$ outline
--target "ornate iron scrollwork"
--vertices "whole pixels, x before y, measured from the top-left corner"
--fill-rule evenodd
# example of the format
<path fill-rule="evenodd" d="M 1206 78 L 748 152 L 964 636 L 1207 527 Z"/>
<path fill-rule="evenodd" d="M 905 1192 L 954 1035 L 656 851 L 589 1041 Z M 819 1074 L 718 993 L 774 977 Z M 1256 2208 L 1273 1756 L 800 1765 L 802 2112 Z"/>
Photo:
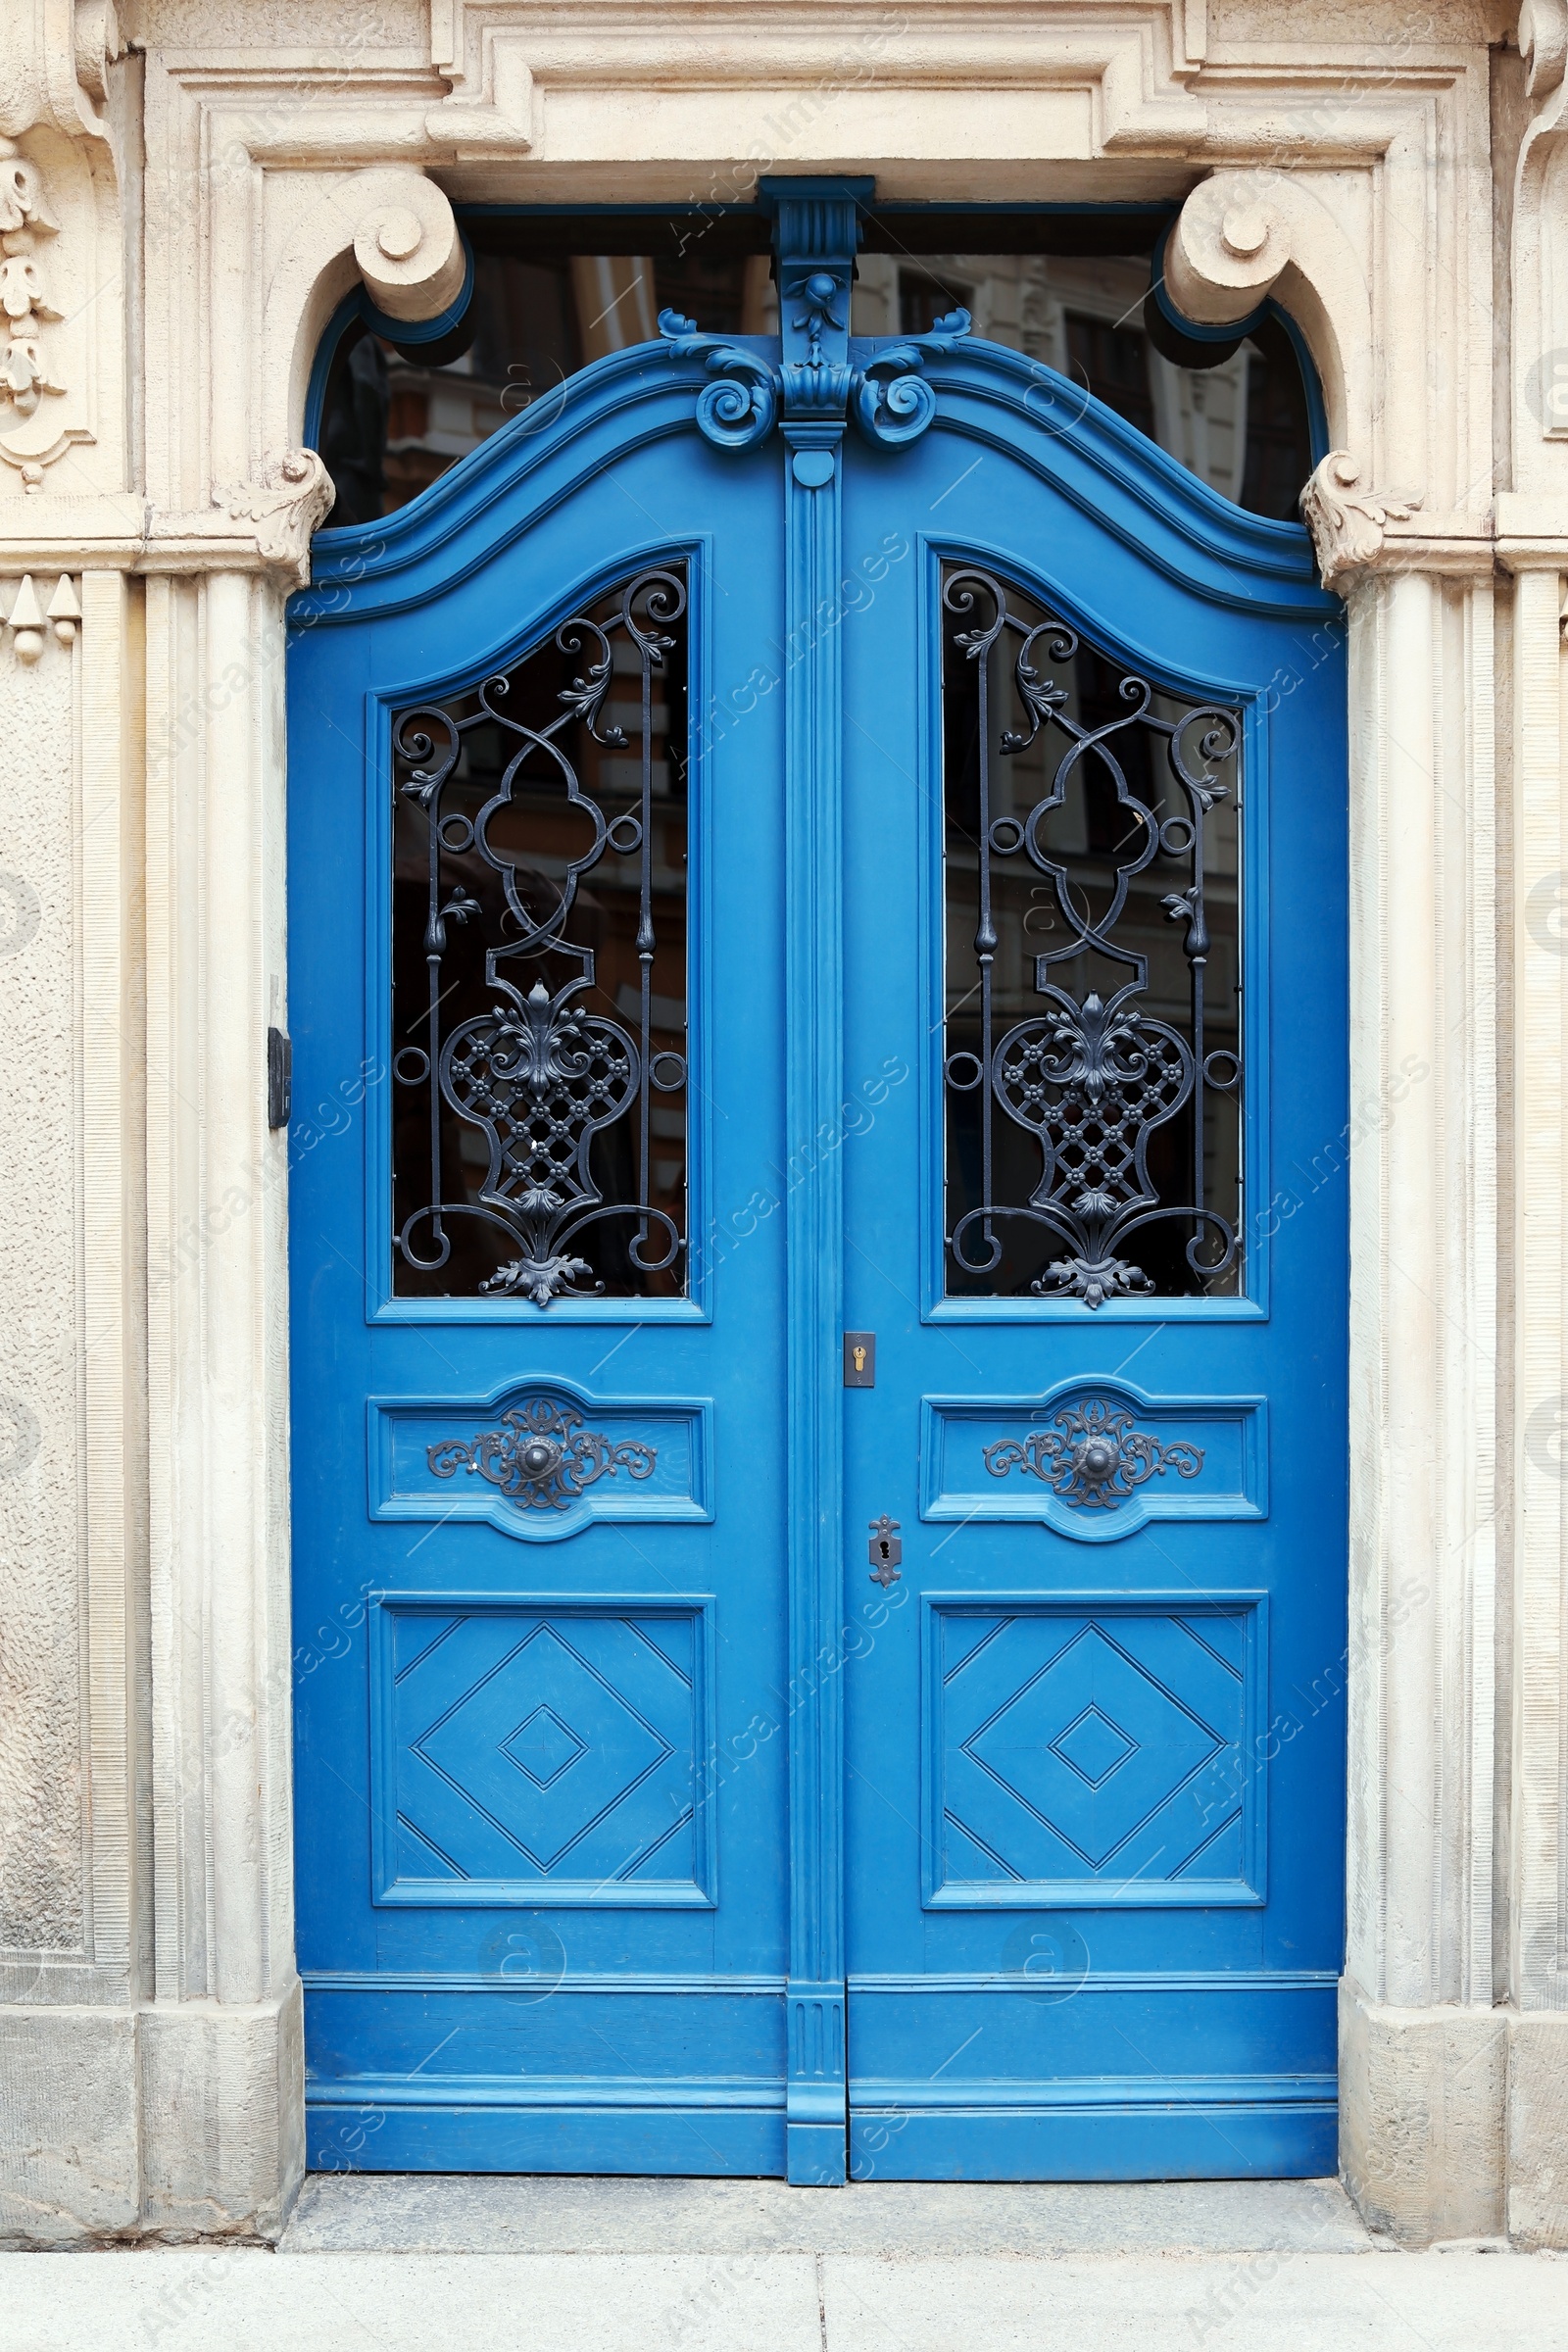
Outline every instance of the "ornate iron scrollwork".
<path fill-rule="evenodd" d="M 829 356 L 848 342 L 848 284 L 826 269 L 802 268 L 783 287 L 794 341 L 804 337 L 804 356 L 775 366 L 729 342 L 702 333 L 694 320 L 669 308 L 659 314 L 660 332 L 682 357 L 701 353 L 715 381 L 700 393 L 695 416 L 699 429 L 715 446 L 736 451 L 755 447 L 769 435 L 782 413 L 791 419 L 841 419 L 850 413 L 868 441 L 887 448 L 901 447 L 921 435 L 936 416 L 935 394 L 922 377 L 929 355 L 949 349 L 970 329 L 970 314 L 959 308 L 938 319 L 928 334 L 888 347 L 863 368 Z"/>
<path fill-rule="evenodd" d="M 622 1470 L 639 1482 L 653 1475 L 658 1448 L 635 1441 L 615 1442 L 585 1427 L 582 1412 L 561 1398 L 543 1395 L 504 1411 L 499 1428 L 478 1433 L 469 1443 L 444 1442 L 427 1447 L 429 1469 L 437 1478 L 450 1479 L 460 1470 L 480 1475 L 523 1509 L 566 1510 L 588 1487 Z"/>
<path fill-rule="evenodd" d="M 1209 1288 L 1237 1264 L 1238 1227 L 1208 1199 L 1209 1099 L 1239 1100 L 1240 1054 L 1206 1037 L 1205 980 L 1212 950 L 1205 902 L 1205 820 L 1231 790 L 1218 771 L 1240 749 L 1239 714 L 1213 705 L 1161 715 L 1151 681 L 1121 671 L 1101 724 L 1074 714 L 1080 636 L 1059 618 L 1020 616 L 1001 579 L 980 568 L 952 566 L 943 578 L 943 606 L 968 623 L 950 632 L 944 656 L 950 690 L 956 665 L 971 665 L 977 726 L 973 842 L 977 871 L 972 985 L 950 994 L 947 1084 L 952 1200 L 954 1120 L 964 1098 L 976 1097 L 977 1180 L 959 1195 L 947 1248 L 965 1292 L 1003 1263 L 1004 1232 L 1031 1225 L 1065 1248 L 1027 1283 L 1033 1295 L 1076 1298 L 1095 1309 L 1108 1298 Z M 999 1022 L 997 886 L 1014 858 L 1041 877 L 1022 929 L 1056 941 L 1031 956 L 1039 1010 Z M 1159 858 L 1182 883 L 1158 899 L 1165 919 L 1183 926 L 1187 1001 L 1179 1019 L 1159 1018 L 1152 1006 L 1147 928 L 1123 919 L 1134 884 Z M 1039 1147 L 1039 1174 L 1024 1200 L 998 1198 L 996 1108 Z M 1156 1282 L 1126 1250 L 1132 1235 L 1166 1219 L 1189 1224 L 1183 1280 Z M 1048 827 L 1077 794 L 1075 822 L 1086 823 L 1086 789 L 1092 781 L 1102 806 L 1099 850 L 1070 858 L 1048 842 Z M 999 759 L 1021 760 L 1046 761 L 1046 785 L 1025 813 L 996 814 Z M 1184 1164 L 1156 1183 L 1150 1161 L 1153 1138 L 1185 1112 Z M 1016 723 L 996 725 L 994 672 L 1014 647 L 1006 688 Z M 960 1004 L 974 1042 L 953 1045 L 954 1020 Z M 1148 771 L 1142 792 L 1135 788 L 1134 754 Z M 1091 878 L 1103 899 L 1098 913 L 1088 905 Z M 1142 884 L 1138 915 L 1156 912 Z M 1167 972 L 1161 1009 L 1176 1010 Z"/>
<path fill-rule="evenodd" d="M 424 986 L 414 1009 L 411 956 L 401 955 L 404 1013 L 393 1076 L 425 1096 L 425 1123 L 393 1172 L 406 1197 L 428 1153 L 427 1190 L 399 1215 L 394 1248 L 416 1295 L 427 1295 L 452 1258 L 454 1222 L 472 1219 L 496 1237 L 497 1264 L 465 1286 L 485 1296 L 552 1299 L 605 1292 L 604 1228 L 620 1229 L 617 1290 L 636 1296 L 680 1260 L 686 1244 L 674 1215 L 652 1200 L 651 1139 L 673 1117 L 684 1154 L 684 1120 L 654 1105 L 685 1089 L 685 1054 L 656 1042 L 656 1029 L 684 1024 L 684 999 L 656 998 L 655 833 L 670 801 L 655 806 L 655 692 L 687 602 L 679 572 L 647 568 L 598 608 L 565 620 L 548 641 L 567 675 L 551 700 L 529 671 L 540 651 L 479 684 L 460 714 L 437 705 L 401 711 L 392 728 L 398 797 L 424 821 L 399 858 L 400 877 L 422 855 Z M 585 876 L 599 883 L 590 922 L 625 976 L 612 998 L 598 982 L 599 950 L 582 940 Z M 637 746 L 606 703 L 619 679 L 636 682 Z M 609 1184 L 594 1150 L 611 1129 L 623 1136 Z M 456 1185 L 472 1160 L 463 1131 L 479 1144 L 473 1181 Z M 597 781 L 583 782 L 584 758 L 595 760 Z M 685 753 L 666 715 L 670 753 Z"/>
<path fill-rule="evenodd" d="M 1054 1429 L 1033 1431 L 1025 1441 L 1003 1440 L 981 1449 L 988 1473 L 995 1478 L 1005 1478 L 1014 1467 L 1047 1483 L 1055 1494 L 1074 1507 L 1114 1509 L 1152 1477 L 1173 1470 L 1185 1481 L 1199 1476 L 1204 1462 L 1204 1450 L 1183 1442 L 1165 1446 L 1148 1432 L 1137 1430 L 1132 1414 L 1108 1397 L 1088 1397 L 1055 1413 Z"/>

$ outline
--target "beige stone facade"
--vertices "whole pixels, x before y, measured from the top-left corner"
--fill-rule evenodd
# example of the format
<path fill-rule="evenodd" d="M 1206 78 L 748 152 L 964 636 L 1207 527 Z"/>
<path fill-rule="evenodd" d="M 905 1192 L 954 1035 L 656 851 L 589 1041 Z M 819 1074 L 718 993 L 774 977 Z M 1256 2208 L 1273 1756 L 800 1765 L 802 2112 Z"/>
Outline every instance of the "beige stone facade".
<path fill-rule="evenodd" d="M 1483 2236 L 1568 2247 L 1568 864 L 1563 620 L 1568 580 L 1568 0 L 694 0 L 681 12 L 605 0 L 9 0 L 0 62 L 0 985 L 8 1064 L 0 1170 L 0 2235 L 49 2242 L 137 2230 L 276 2234 L 301 2174 L 303 2071 L 291 1907 L 285 1145 L 266 1124 L 264 1034 L 285 1019 L 283 606 L 331 494 L 303 441 L 307 382 L 322 326 L 361 274 L 414 318 L 441 308 L 453 202 L 744 201 L 760 171 L 869 172 L 889 198 L 1081 203 L 1184 200 L 1170 281 L 1191 318 L 1240 318 L 1272 288 L 1317 361 L 1333 447 L 1308 502 L 1326 579 L 1347 597 L 1351 624 L 1352 1141 L 1349 1935 L 1342 2002 L 1343 2167 L 1366 2217 L 1409 2242 Z"/>

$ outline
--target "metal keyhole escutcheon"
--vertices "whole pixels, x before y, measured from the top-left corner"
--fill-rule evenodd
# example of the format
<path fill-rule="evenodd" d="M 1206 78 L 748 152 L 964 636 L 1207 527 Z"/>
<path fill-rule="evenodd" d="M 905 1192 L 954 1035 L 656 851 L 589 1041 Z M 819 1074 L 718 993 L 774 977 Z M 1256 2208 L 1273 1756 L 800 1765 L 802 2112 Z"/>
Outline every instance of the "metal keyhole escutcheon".
<path fill-rule="evenodd" d="M 871 1562 L 870 1580 L 876 1582 L 885 1590 L 900 1579 L 900 1563 L 902 1559 L 902 1543 L 899 1532 L 900 1524 L 885 1513 L 871 1523 L 868 1555 Z"/>

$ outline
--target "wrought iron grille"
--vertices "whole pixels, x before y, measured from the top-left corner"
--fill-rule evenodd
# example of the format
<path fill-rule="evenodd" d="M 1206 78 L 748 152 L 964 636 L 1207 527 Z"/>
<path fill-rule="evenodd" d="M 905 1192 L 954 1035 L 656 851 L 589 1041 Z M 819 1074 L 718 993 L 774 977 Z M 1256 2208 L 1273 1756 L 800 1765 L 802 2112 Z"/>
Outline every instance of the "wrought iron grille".
<path fill-rule="evenodd" d="M 394 1296 L 519 1298 L 547 1308 L 557 1298 L 674 1296 L 684 1292 L 687 1149 L 687 720 L 684 565 L 644 569 L 564 623 L 510 667 L 452 701 L 400 710 L 394 717 L 393 1120 Z"/>
<path fill-rule="evenodd" d="M 1016 587 L 978 567 L 949 564 L 943 574 L 946 985 L 946 1287 L 950 1296 L 1072 1298 L 1095 1309 L 1110 1297 L 1234 1295 L 1242 1283 L 1240 713 L 1183 701 L 1127 672 Z"/>

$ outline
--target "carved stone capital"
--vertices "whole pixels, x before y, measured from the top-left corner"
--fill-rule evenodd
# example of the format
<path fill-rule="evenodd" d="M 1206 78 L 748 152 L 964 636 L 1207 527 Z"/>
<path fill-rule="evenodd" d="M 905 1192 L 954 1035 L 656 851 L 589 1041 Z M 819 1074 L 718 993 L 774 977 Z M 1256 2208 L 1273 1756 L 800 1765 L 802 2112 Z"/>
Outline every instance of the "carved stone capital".
<path fill-rule="evenodd" d="M 286 573 L 294 586 L 310 585 L 310 541 L 331 507 L 336 492 L 320 457 L 311 449 L 286 453 L 264 482 L 214 490 L 213 499 L 233 520 L 254 523 L 258 548 L 264 562 Z"/>
<path fill-rule="evenodd" d="M 1299 497 L 1300 510 L 1311 533 L 1324 586 L 1335 589 L 1346 576 L 1375 564 L 1382 553 L 1390 520 L 1409 520 L 1413 505 L 1361 487 L 1360 467 L 1348 452 L 1331 451 L 1315 469 Z"/>
<path fill-rule="evenodd" d="M 1223 326 L 1246 318 L 1266 299 L 1292 256 L 1290 225 L 1282 209 L 1272 198 L 1270 173 L 1223 171 L 1201 184 L 1187 198 L 1165 249 L 1165 288 L 1174 307 L 1186 318 L 1200 324 Z"/>

